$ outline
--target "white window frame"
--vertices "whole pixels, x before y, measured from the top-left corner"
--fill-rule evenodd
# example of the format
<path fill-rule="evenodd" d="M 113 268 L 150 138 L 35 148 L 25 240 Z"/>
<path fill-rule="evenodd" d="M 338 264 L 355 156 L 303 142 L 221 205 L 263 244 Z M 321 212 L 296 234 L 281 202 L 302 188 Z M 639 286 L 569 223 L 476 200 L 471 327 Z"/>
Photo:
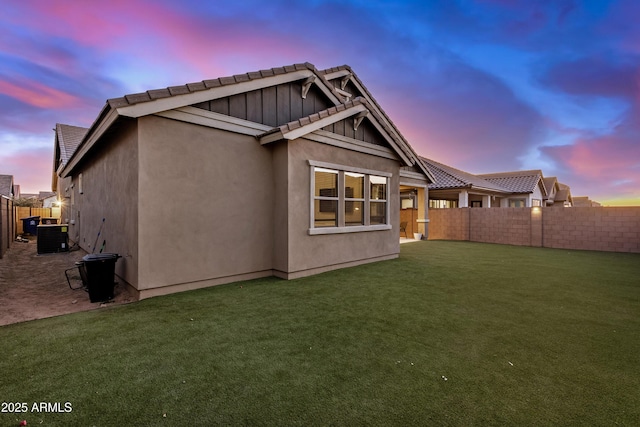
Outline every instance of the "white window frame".
<path fill-rule="evenodd" d="M 319 235 L 374 231 L 391 230 L 392 226 L 390 223 L 390 182 L 393 174 L 391 173 L 375 170 L 359 168 L 324 162 L 309 160 L 308 163 L 310 167 L 310 193 L 309 235 Z M 315 209 L 314 202 L 318 199 L 315 195 L 315 168 L 328 169 L 338 171 L 338 195 L 337 226 L 329 227 L 315 227 L 315 222 L 314 215 Z M 364 199 L 349 199 L 349 201 L 363 201 L 364 209 L 363 215 L 364 219 L 364 225 L 345 225 L 345 173 L 350 173 L 365 174 L 364 191 Z M 387 223 L 371 225 L 370 222 L 370 176 L 372 175 L 387 178 L 385 203 L 386 207 L 385 216 Z"/>

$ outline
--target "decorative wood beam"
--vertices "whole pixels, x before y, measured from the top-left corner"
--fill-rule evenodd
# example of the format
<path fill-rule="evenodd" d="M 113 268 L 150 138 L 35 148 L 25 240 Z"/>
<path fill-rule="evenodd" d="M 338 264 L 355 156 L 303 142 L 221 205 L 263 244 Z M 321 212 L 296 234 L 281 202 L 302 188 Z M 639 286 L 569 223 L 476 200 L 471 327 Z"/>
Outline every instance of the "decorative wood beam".
<path fill-rule="evenodd" d="M 348 82 L 354 74 L 350 73 L 346 75 L 341 79 L 341 89 L 344 90 Z"/>
<path fill-rule="evenodd" d="M 354 131 L 357 131 L 357 129 L 361 123 L 364 118 L 368 116 L 369 112 L 370 111 L 366 110 L 359 113 L 359 114 L 354 117 L 354 123 L 353 127 Z"/>
<path fill-rule="evenodd" d="M 311 86 L 315 81 L 317 76 L 313 75 L 311 76 L 310 76 L 303 82 L 302 87 L 302 98 L 305 99 Z"/>

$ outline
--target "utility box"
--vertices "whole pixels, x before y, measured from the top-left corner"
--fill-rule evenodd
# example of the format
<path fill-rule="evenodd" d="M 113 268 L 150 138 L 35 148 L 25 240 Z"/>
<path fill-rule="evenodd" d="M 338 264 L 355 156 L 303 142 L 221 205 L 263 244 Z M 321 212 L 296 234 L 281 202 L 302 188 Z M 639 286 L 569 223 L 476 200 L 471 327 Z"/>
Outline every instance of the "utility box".
<path fill-rule="evenodd" d="M 37 253 L 40 254 L 64 252 L 69 251 L 68 234 L 68 224 L 53 224 L 49 225 L 37 225 Z"/>

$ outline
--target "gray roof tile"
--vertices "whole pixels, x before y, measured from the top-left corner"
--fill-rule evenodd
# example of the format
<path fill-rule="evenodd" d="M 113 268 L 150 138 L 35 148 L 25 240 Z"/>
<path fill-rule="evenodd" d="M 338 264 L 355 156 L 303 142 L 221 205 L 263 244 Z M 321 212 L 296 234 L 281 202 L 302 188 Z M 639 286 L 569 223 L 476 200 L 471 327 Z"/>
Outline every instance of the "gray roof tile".
<path fill-rule="evenodd" d="M 60 152 L 60 160 L 64 166 L 65 165 L 79 146 L 88 131 L 88 128 L 74 126 L 63 124 L 56 124 L 56 136 Z"/>
<path fill-rule="evenodd" d="M 437 180 L 428 186 L 429 190 L 444 189 L 467 188 L 475 188 L 500 192 L 509 192 L 509 190 L 503 187 L 472 174 L 432 160 L 427 158 L 421 157 L 421 159 L 427 168 Z"/>
<path fill-rule="evenodd" d="M 172 96 L 171 95 L 170 91 L 166 88 L 162 89 L 158 89 L 146 91 L 151 99 L 157 99 L 164 98 Z"/>
<path fill-rule="evenodd" d="M 507 189 L 514 193 L 532 193 L 543 177 L 541 170 L 526 170 L 524 171 L 516 171 L 476 175 L 484 179 Z"/>

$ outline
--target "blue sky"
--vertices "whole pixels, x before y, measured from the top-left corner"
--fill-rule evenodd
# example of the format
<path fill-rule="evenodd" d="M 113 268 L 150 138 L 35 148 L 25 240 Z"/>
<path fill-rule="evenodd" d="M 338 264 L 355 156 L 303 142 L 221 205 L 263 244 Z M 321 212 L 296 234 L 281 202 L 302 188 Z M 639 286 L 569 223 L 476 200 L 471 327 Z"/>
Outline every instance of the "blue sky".
<path fill-rule="evenodd" d="M 118 0 L 109 2 L 8 0 L 0 19 L 0 174 L 12 174 L 24 193 L 50 189 L 55 123 L 90 126 L 107 99 L 142 91 L 307 61 L 320 69 L 349 64 L 419 154 L 475 174 L 537 168 L 571 186 L 573 196 L 587 196 L 608 205 L 640 205 L 640 24 L 640 3 L 634 0 L 600 1 L 545 0 L 339 1 L 248 1 L 220 2 L 185 0 Z"/>

